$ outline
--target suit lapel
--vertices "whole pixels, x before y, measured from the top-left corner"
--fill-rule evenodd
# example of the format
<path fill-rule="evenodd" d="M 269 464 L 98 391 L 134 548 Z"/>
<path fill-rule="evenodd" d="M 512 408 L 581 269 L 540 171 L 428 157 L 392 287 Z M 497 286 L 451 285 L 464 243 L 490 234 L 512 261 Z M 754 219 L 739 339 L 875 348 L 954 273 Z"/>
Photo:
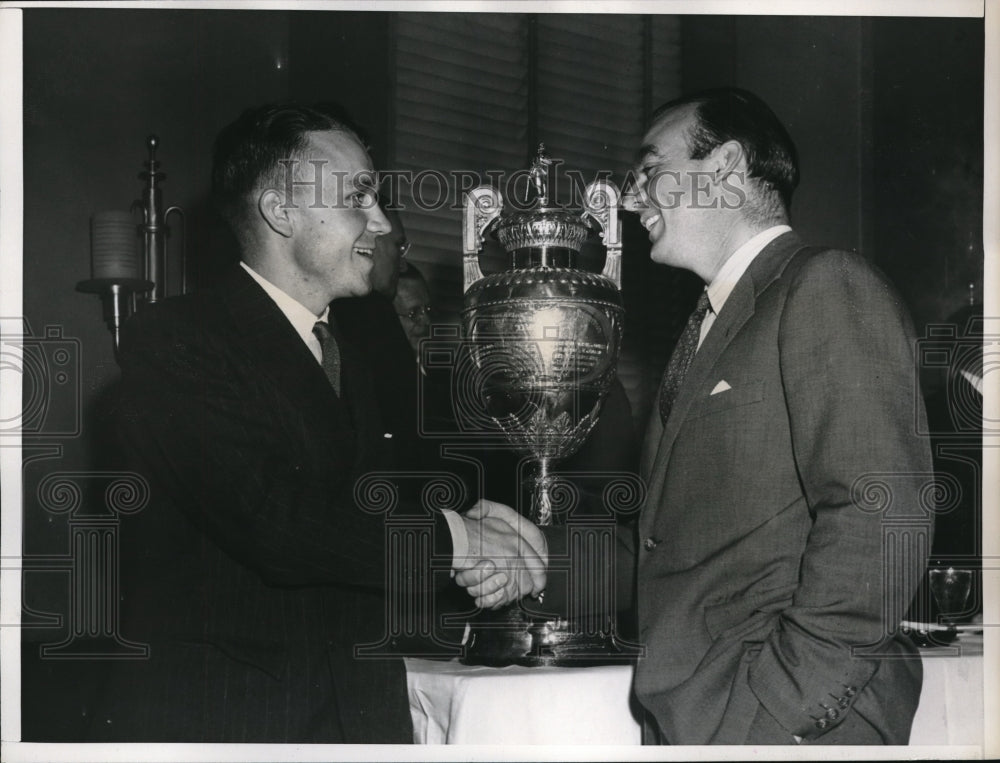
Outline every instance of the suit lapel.
<path fill-rule="evenodd" d="M 669 417 L 662 430 L 647 478 L 647 506 L 657 506 L 660 502 L 672 448 L 689 409 L 698 398 L 719 358 L 753 314 L 757 298 L 781 273 L 788 262 L 803 245 L 801 239 L 792 231 L 779 236 L 763 249 L 737 283 L 697 352 L 681 385 Z M 659 423 L 654 422 L 650 424 L 654 435 Z M 655 405 L 651 416 L 659 416 Z"/>
<path fill-rule="evenodd" d="M 219 286 L 223 305 L 233 322 L 234 327 L 233 340 L 252 360 L 256 369 L 269 377 L 277 389 L 294 402 L 305 412 L 307 421 L 313 419 L 333 422 L 340 426 L 349 426 L 346 409 L 334 392 L 321 367 L 293 327 L 275 303 L 242 267 L 236 267 Z"/>

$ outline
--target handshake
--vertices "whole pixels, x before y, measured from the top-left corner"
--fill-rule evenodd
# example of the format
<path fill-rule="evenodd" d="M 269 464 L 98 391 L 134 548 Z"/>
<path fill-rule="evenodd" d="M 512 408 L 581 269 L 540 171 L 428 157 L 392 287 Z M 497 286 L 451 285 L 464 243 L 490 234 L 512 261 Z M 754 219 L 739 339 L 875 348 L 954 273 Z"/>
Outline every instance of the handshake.
<path fill-rule="evenodd" d="M 506 505 L 481 499 L 461 517 L 466 533 L 468 544 L 464 556 L 457 547 L 453 566 L 456 582 L 474 598 L 478 608 L 497 609 L 529 595 L 539 598 L 545 589 L 548 558 L 547 542 L 538 527 Z"/>

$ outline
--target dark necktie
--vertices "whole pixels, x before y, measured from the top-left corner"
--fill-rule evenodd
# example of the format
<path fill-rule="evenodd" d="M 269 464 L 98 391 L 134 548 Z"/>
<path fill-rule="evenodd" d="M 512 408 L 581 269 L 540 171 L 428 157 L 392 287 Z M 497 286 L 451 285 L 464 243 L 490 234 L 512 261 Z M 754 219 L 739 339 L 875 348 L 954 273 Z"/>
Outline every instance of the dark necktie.
<path fill-rule="evenodd" d="M 312 329 L 320 344 L 322 353 L 322 367 L 328 379 L 338 396 L 341 394 L 341 357 L 336 328 L 329 323 L 322 321 L 317 321 Z"/>
<path fill-rule="evenodd" d="M 660 409 L 661 421 L 665 424 L 675 401 L 680 386 L 697 351 L 702 323 L 710 307 L 709 297 L 706 289 L 701 295 L 672 353 L 663 376 L 660 391 Z"/>

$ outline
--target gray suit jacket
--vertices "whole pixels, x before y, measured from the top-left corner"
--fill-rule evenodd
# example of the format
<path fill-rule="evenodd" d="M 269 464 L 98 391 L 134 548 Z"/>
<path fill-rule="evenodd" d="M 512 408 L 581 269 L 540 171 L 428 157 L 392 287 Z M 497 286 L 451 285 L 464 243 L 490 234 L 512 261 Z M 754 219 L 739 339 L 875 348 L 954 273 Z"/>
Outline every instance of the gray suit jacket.
<path fill-rule="evenodd" d="M 916 380 L 913 331 L 901 300 L 879 272 L 860 256 L 840 251 L 805 248 L 794 233 L 786 233 L 764 248 L 738 283 L 694 359 L 664 428 L 655 410 L 642 459 L 649 494 L 639 519 L 638 600 L 640 635 L 647 654 L 638 664 L 635 691 L 655 719 L 664 741 L 674 744 L 792 743 L 793 735 L 817 743 L 906 743 L 919 696 L 922 675 L 919 656 L 896 628 L 923 572 L 933 516 L 925 498 L 932 480 L 929 442 L 915 434 L 925 415 Z"/>

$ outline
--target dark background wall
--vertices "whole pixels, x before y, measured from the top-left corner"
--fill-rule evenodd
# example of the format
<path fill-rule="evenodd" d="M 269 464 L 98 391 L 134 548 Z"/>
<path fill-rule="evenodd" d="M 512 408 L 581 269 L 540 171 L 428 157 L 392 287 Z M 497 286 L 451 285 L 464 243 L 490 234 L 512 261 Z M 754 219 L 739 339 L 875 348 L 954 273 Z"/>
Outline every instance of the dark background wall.
<path fill-rule="evenodd" d="M 689 17 L 682 22 L 684 89 L 733 84 L 758 92 L 785 122 L 799 149 L 802 181 L 792 206 L 793 224 L 811 241 L 857 250 L 874 260 L 895 282 L 914 315 L 917 326 L 942 321 L 968 301 L 970 283 L 977 301 L 982 302 L 983 23 L 979 19 L 742 17 Z"/>
<path fill-rule="evenodd" d="M 340 101 L 369 131 L 376 166 L 382 166 L 392 131 L 391 23 L 386 13 L 343 13 L 97 10 L 51 9 L 24 12 L 24 311 L 36 336 L 47 326 L 59 327 L 80 348 L 80 436 L 25 440 L 25 454 L 44 456 L 25 467 L 25 555 L 64 554 L 67 549 L 66 519 L 43 512 L 33 495 L 40 479 L 53 471 L 76 471 L 102 466 L 102 399 L 118 374 L 96 297 L 75 292 L 76 283 L 89 277 L 89 217 L 97 211 L 126 208 L 139 195 L 145 136 L 154 132 L 161 137 L 165 203 L 184 206 L 194 280 L 207 281 L 232 255 L 231 243 L 211 213 L 207 200 L 211 143 L 216 131 L 249 105 L 288 98 Z M 811 240 L 863 252 L 889 273 L 913 312 L 918 326 L 941 321 L 965 302 L 971 282 L 978 300 L 982 293 L 982 160 L 983 24 L 981 20 L 686 16 L 681 27 L 684 89 L 734 83 L 758 92 L 786 122 L 800 149 L 803 179 L 793 206 L 794 224 Z M 30 664 L 33 643 L 58 641 L 66 632 L 63 625 L 25 629 L 25 727 L 50 738 L 72 733 L 72 711 L 61 705 L 56 680 L 85 680 L 85 667 Z M 43 623 L 42 612 L 66 612 L 67 586 L 65 573 L 26 573 L 26 622 Z M 644 236 L 631 232 L 632 260 L 643 259 Z M 76 402 L 52 407 L 54 420 Z"/>
<path fill-rule="evenodd" d="M 387 16 L 376 13 L 329 13 L 102 10 L 25 10 L 24 15 L 24 314 L 35 336 L 43 336 L 46 327 L 58 327 L 79 351 L 79 400 L 73 400 L 74 383 L 44 387 L 24 373 L 25 398 L 53 394 L 45 427 L 51 432 L 73 431 L 75 416 L 80 422 L 79 435 L 25 438 L 23 554 L 44 567 L 54 567 L 42 558 L 67 554 L 69 547 L 69 518 L 43 510 L 36 495 L 40 481 L 53 473 L 115 468 L 107 459 L 106 403 L 118 373 L 97 297 L 75 291 L 76 283 L 90 277 L 90 216 L 98 211 L 128 209 L 143 185 L 137 176 L 147 155 L 146 136 L 155 132 L 162 142 L 158 157 L 167 176 L 162 186 L 165 204 L 185 208 L 192 279 L 207 282 L 234 257 L 231 238 L 213 215 L 208 200 L 212 140 L 217 132 L 248 106 L 290 99 L 339 101 L 368 129 L 373 145 L 385 146 L 388 109 L 387 57 L 374 53 L 386 49 Z M 38 661 L 38 645 L 59 642 L 68 634 L 69 577 L 65 570 L 33 571 L 24 575 L 24 738 L 72 739 L 85 721 L 71 687 L 100 679 L 100 661 Z M 172 217 L 171 251 L 178 252 L 180 229 Z"/>
<path fill-rule="evenodd" d="M 872 22 L 872 99 L 871 161 L 873 193 L 870 224 L 876 260 L 893 277 L 914 312 L 918 325 L 944 319 L 966 301 L 970 283 L 977 303 L 983 302 L 983 90 L 984 86 L 982 24 L 975 20 L 955 22 L 942 29 L 931 19 L 911 19 L 902 24 L 878 18 Z"/>
<path fill-rule="evenodd" d="M 760 95 L 785 123 L 799 150 L 802 179 L 793 203 L 792 221 L 806 239 L 864 251 L 860 225 L 865 155 L 863 144 L 867 123 L 865 109 L 868 96 L 864 88 L 864 40 L 867 21 L 849 18 L 726 17 L 687 17 L 682 25 L 683 51 L 682 83 L 687 91 L 724 85 L 741 86 Z"/>

